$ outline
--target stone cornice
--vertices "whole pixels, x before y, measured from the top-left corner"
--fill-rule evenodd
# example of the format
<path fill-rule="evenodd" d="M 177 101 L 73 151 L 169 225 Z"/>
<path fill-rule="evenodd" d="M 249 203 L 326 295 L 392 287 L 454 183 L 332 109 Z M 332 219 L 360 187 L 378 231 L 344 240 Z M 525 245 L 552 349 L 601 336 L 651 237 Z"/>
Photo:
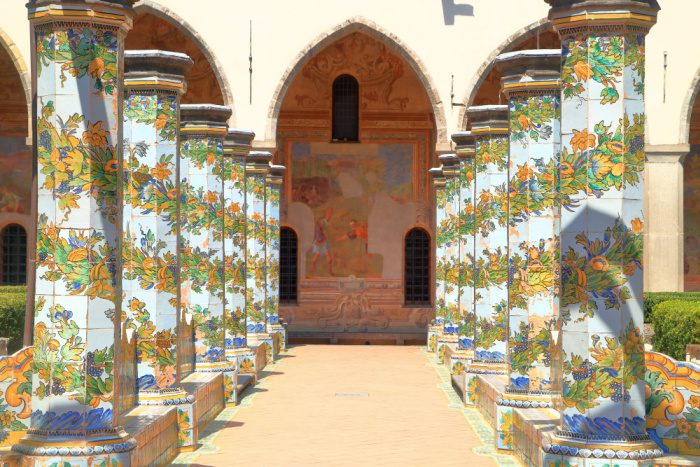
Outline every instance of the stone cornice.
<path fill-rule="evenodd" d="M 509 130 L 509 111 L 507 105 L 486 105 L 482 106 L 474 106 L 467 108 L 466 112 L 472 128 L 470 133 L 476 137 L 491 134 L 507 134 Z"/>

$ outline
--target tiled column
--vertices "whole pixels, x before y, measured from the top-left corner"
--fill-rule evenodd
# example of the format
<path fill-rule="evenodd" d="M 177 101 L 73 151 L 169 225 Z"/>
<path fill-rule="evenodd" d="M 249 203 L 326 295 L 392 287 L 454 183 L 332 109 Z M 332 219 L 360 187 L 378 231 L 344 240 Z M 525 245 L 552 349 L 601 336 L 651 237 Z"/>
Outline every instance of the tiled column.
<path fill-rule="evenodd" d="M 648 464 L 644 459 L 662 454 L 646 433 L 642 294 L 644 274 L 642 260 L 644 186 L 644 73 L 645 35 L 656 20 L 658 6 L 654 0 L 551 0 L 550 18 L 562 37 L 562 82 L 561 115 L 562 149 L 560 165 L 562 270 L 560 307 L 561 323 L 561 429 L 545 447 L 545 462 L 594 465 L 592 459 L 603 457 L 620 466 Z"/>
<path fill-rule="evenodd" d="M 558 328 L 558 315 L 560 252 L 559 247 L 560 207 L 557 196 L 560 141 L 560 69 L 561 50 L 526 50 L 503 54 L 495 59 L 502 76 L 502 90 L 509 100 L 510 136 L 508 179 L 509 206 L 508 213 L 508 237 L 509 291 L 508 325 L 509 331 L 507 351 L 508 386 L 496 403 L 497 448 L 512 449 L 512 432 L 513 408 L 518 407 L 551 407 L 553 334 Z"/>
<path fill-rule="evenodd" d="M 245 233 L 246 225 L 245 202 L 245 169 L 246 157 L 249 152 L 254 133 L 242 130 L 230 130 L 224 143 L 224 216 L 225 288 L 225 322 L 226 356 L 231 361 L 236 361 L 241 368 L 252 368 L 254 357 L 246 343 L 246 287 L 245 264 L 246 248 Z"/>
<path fill-rule="evenodd" d="M 459 158 L 454 154 L 445 154 L 438 157 L 442 165 L 442 172 L 445 179 L 445 185 L 443 189 L 444 203 L 444 213 L 441 218 L 440 223 L 436 225 L 436 241 L 440 244 L 442 254 L 436 268 L 436 274 L 442 281 L 444 289 L 444 300 L 442 304 L 444 311 L 443 329 L 437 343 L 437 362 L 443 364 L 449 348 L 456 349 L 458 337 L 459 305 L 460 292 L 459 279 L 460 273 L 459 234 L 458 230 L 460 206 L 460 176 Z"/>
<path fill-rule="evenodd" d="M 508 316 L 507 309 L 507 279 L 508 273 L 507 260 L 508 238 L 507 218 L 508 202 L 507 186 L 508 146 L 508 105 L 470 107 L 466 111 L 472 127 L 471 132 L 475 140 L 475 204 L 474 208 L 475 222 L 474 293 L 475 325 L 474 358 L 467 371 L 465 385 L 465 403 L 472 404 L 476 401 L 476 374 L 505 374 L 505 366 Z"/>
<path fill-rule="evenodd" d="M 434 299 L 435 317 L 433 321 L 429 326 L 427 340 L 427 348 L 428 352 L 437 353 L 438 341 L 442 336 L 445 317 L 445 292 L 443 270 L 443 260 L 445 248 L 443 243 L 437 234 L 436 236 L 435 257 L 435 295 Z M 436 233 L 445 216 L 445 208 L 446 204 L 445 191 L 445 179 L 441 168 L 431 168 L 429 171 L 432 181 L 435 194 L 435 207 L 436 205 L 435 217 Z"/>
<path fill-rule="evenodd" d="M 265 192 L 266 208 L 266 273 L 267 277 L 266 285 L 267 332 L 273 336 L 273 345 L 271 349 L 271 359 L 275 361 L 285 345 L 286 339 L 286 328 L 280 323 L 279 314 L 279 279 L 280 265 L 279 261 L 280 249 L 280 194 L 286 167 L 279 165 L 271 165 L 266 180 Z"/>
<path fill-rule="evenodd" d="M 35 118 L 34 123 L 37 191 L 38 197 L 37 243 L 32 375 L 31 428 L 13 449 L 24 454 L 23 465 L 82 465 L 115 464 L 130 465 L 130 452 L 137 443 L 116 425 L 118 414 L 114 413 L 119 396 L 113 393 L 116 377 L 115 356 L 119 351 L 119 326 L 122 261 L 119 254 L 121 181 L 119 172 L 122 161 L 120 84 L 123 72 L 123 40 L 132 23 L 132 10 L 125 2 L 109 1 L 94 3 L 34 0 L 27 4 L 32 31 Z"/>
<path fill-rule="evenodd" d="M 225 351 L 224 274 L 225 261 L 224 252 L 225 203 L 224 188 L 225 170 L 223 148 L 224 140 L 227 134 L 227 121 L 231 114 L 230 107 L 208 104 L 181 105 L 180 148 L 180 179 L 186 181 L 186 202 L 181 207 L 181 289 L 181 304 L 183 313 L 190 316 L 194 332 L 195 371 L 200 372 L 221 372 L 223 377 L 225 403 L 234 403 L 236 399 L 236 364 L 227 362 Z"/>
<path fill-rule="evenodd" d="M 246 315 L 247 343 L 256 356 L 251 369 L 241 368 L 241 372 L 252 372 L 257 374 L 263 369 L 259 366 L 264 366 L 268 347 L 272 349 L 272 338 L 266 328 L 267 321 L 266 314 L 266 264 L 265 235 L 266 231 L 265 220 L 265 182 L 272 158 L 272 153 L 261 151 L 251 151 L 248 155 L 245 169 L 246 213 Z"/>
<path fill-rule="evenodd" d="M 473 137 L 470 132 L 460 132 L 452 135 L 452 139 L 456 144 L 455 151 L 459 159 L 459 209 L 457 230 L 459 246 L 459 311 L 458 334 L 458 347 L 452 354 L 452 360 L 450 368 L 452 374 L 462 374 L 473 357 L 475 330 L 474 297 L 474 251 L 475 241 L 474 190 L 475 185 L 474 160 L 475 150 Z"/>
<path fill-rule="evenodd" d="M 136 341 L 136 384 L 139 405 L 178 405 L 178 410 L 189 416 L 190 423 L 180 424 L 180 446 L 194 445 L 194 434 L 191 427 L 192 413 L 192 398 L 182 390 L 181 383 L 188 358 L 186 346 L 182 345 L 181 313 L 179 300 L 180 260 L 178 249 L 178 237 L 180 204 L 178 194 L 178 145 L 180 96 L 185 92 L 184 74 L 192 65 L 192 60 L 185 54 L 155 50 L 125 52 L 124 140 L 125 158 L 124 167 L 123 258 L 123 327 L 133 330 Z"/>

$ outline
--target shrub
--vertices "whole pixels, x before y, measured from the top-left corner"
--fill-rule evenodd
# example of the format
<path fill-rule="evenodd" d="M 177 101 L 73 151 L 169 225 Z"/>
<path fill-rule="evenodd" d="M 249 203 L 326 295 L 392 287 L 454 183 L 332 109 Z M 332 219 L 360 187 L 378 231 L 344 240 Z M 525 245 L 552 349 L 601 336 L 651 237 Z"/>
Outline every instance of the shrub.
<path fill-rule="evenodd" d="M 645 323 L 652 323 L 652 314 L 654 307 L 660 303 L 671 300 L 696 301 L 700 301 L 700 292 L 644 292 L 644 319 Z"/>
<path fill-rule="evenodd" d="M 655 350 L 669 355 L 678 360 L 685 360 L 685 353 L 686 345 L 700 343 L 700 301 L 671 300 L 659 303 L 654 309 L 652 315 L 652 322 L 655 334 L 653 340 Z"/>
<path fill-rule="evenodd" d="M 0 291 L 0 337 L 9 337 L 8 348 L 8 352 L 12 353 L 18 350 L 22 347 L 25 314 L 26 308 L 26 287 L 18 291 L 6 291 L 7 287 L 3 287 Z"/>
<path fill-rule="evenodd" d="M 0 294 L 15 294 L 17 293 L 26 294 L 27 288 L 25 285 L 13 285 L 9 286 L 0 286 Z"/>

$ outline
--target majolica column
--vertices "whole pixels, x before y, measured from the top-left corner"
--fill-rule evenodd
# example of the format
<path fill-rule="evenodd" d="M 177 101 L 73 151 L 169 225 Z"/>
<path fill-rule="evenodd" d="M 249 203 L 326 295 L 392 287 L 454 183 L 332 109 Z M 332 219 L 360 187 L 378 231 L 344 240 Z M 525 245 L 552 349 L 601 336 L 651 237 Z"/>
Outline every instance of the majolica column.
<path fill-rule="evenodd" d="M 466 111 L 472 127 L 471 132 L 475 142 L 474 175 L 474 226 L 475 234 L 474 271 L 474 357 L 465 374 L 464 402 L 472 406 L 476 400 L 476 374 L 505 374 L 505 363 L 508 319 L 507 308 L 507 278 L 508 274 L 507 259 L 508 236 L 507 219 L 508 200 L 507 189 L 508 141 L 508 106 L 495 105 L 470 107 Z"/>
<path fill-rule="evenodd" d="M 38 198 L 36 274 L 34 320 L 34 353 L 32 367 L 31 429 L 13 450 L 24 454 L 23 465 L 86 465 L 88 456 L 93 463 L 130 465 L 129 451 L 137 444 L 117 425 L 115 385 L 115 355 L 119 352 L 118 345 L 122 262 L 118 249 L 121 232 L 120 208 L 121 184 L 119 172 L 122 161 L 120 88 L 123 71 L 123 40 L 132 23 L 130 2 L 108 1 L 94 3 L 33 0 L 27 4 L 32 31 L 35 102 L 35 122 Z"/>
<path fill-rule="evenodd" d="M 475 230 L 474 201 L 474 158 L 475 152 L 474 139 L 470 132 L 460 132 L 452 135 L 452 140 L 456 143 L 455 152 L 459 159 L 459 207 L 457 231 L 459 246 L 459 310 L 458 333 L 458 348 L 453 354 L 450 367 L 452 374 L 462 374 L 473 356 L 474 333 L 475 329 L 474 300 L 474 252 L 475 244 L 474 240 Z"/>
<path fill-rule="evenodd" d="M 443 189 L 444 203 L 444 213 L 440 221 L 436 226 L 436 241 L 440 243 L 442 255 L 436 269 L 436 275 L 439 275 L 443 283 L 444 291 L 444 318 L 442 332 L 438 339 L 437 348 L 437 362 L 443 364 L 449 348 L 456 349 L 458 337 L 459 303 L 460 294 L 459 279 L 460 272 L 459 261 L 459 236 L 458 232 L 460 205 L 460 199 L 459 158 L 454 154 L 445 154 L 438 157 L 442 165 L 442 172 L 445 179 L 445 185 Z"/>
<path fill-rule="evenodd" d="M 272 348 L 272 338 L 267 331 L 266 302 L 266 258 L 265 191 L 266 179 L 272 157 L 272 153 L 261 151 L 251 151 L 248 155 L 245 168 L 246 212 L 246 325 L 248 346 L 255 349 L 257 357 L 254 361 L 256 368 L 250 369 L 257 373 L 263 368 L 257 368 L 260 356 L 258 350 L 262 345 L 266 356 L 268 348 Z M 242 373 L 247 369 L 241 368 Z"/>
<path fill-rule="evenodd" d="M 435 260 L 435 295 L 434 299 L 435 317 L 432 323 L 429 325 L 427 339 L 427 352 L 437 352 L 438 339 L 442 336 L 445 317 L 445 303 L 444 270 L 443 259 L 445 247 L 441 238 L 436 235 Z M 445 185 L 445 179 L 441 168 L 430 168 L 429 172 L 432 182 L 435 194 L 435 218 L 436 232 L 438 232 L 438 227 L 443 221 L 445 217 L 445 212 L 446 200 L 444 191 Z"/>
<path fill-rule="evenodd" d="M 245 265 L 246 247 L 245 234 L 246 224 L 245 201 L 245 169 L 246 157 L 250 150 L 254 133 L 242 130 L 230 130 L 224 143 L 224 241 L 225 263 L 225 333 L 227 358 L 232 361 L 237 361 L 240 367 L 250 374 L 254 359 L 246 341 L 246 286 Z"/>
<path fill-rule="evenodd" d="M 194 64 L 186 54 L 154 50 L 125 51 L 124 141 L 125 155 L 124 217 L 122 241 L 124 261 L 123 327 L 134 330 L 136 341 L 136 384 L 139 405 L 176 405 L 183 418 L 189 417 L 189 423 L 178 424 L 180 446 L 191 446 L 195 444 L 192 426 L 192 398 L 181 387 L 185 363 L 190 359 L 182 342 L 179 291 L 180 272 L 178 239 L 180 201 L 178 194 L 178 144 L 180 99 L 186 88 L 184 74 Z"/>
<path fill-rule="evenodd" d="M 643 459 L 662 454 L 646 433 L 643 328 L 643 276 L 642 251 L 644 186 L 644 63 L 645 36 L 655 21 L 659 7 L 654 0 L 551 0 L 550 18 L 562 37 L 562 82 L 561 115 L 562 149 L 560 166 L 562 271 L 560 307 L 561 321 L 561 430 L 545 448 L 546 463 L 559 461 L 584 463 L 584 458 L 606 457 L 619 466 L 638 465 Z"/>
<path fill-rule="evenodd" d="M 526 50 L 502 54 L 495 59 L 502 76 L 502 91 L 509 100 L 510 130 L 508 181 L 509 204 L 508 213 L 508 262 L 509 266 L 508 291 L 509 295 L 507 360 L 508 380 L 506 391 L 497 401 L 496 421 L 497 433 L 497 448 L 512 449 L 512 412 L 514 407 L 551 407 L 553 334 L 557 332 L 558 316 L 560 253 L 559 247 L 560 207 L 557 197 L 560 141 L 560 107 L 559 103 L 561 50 Z"/>
<path fill-rule="evenodd" d="M 280 249 L 280 194 L 286 168 L 281 165 L 271 165 L 266 179 L 265 194 L 266 206 L 265 210 L 266 218 L 266 285 L 266 299 L 267 331 L 273 336 L 273 345 L 271 351 L 271 359 L 274 361 L 282 350 L 286 339 L 286 328 L 281 325 L 279 317 L 279 281 L 280 265 L 279 261 Z"/>
<path fill-rule="evenodd" d="M 180 179 L 186 181 L 186 202 L 181 207 L 181 218 L 180 229 L 182 242 L 181 247 L 181 304 L 183 313 L 191 315 L 194 337 L 195 371 L 200 372 L 222 372 L 225 402 L 231 404 L 236 402 L 236 364 L 226 360 L 225 345 L 224 276 L 225 260 L 224 251 L 225 209 L 224 182 L 226 175 L 223 150 L 224 140 L 227 134 L 227 122 L 232 113 L 230 107 L 208 104 L 190 104 L 181 106 L 180 148 Z M 202 217 L 206 218 L 204 225 L 199 224 Z M 199 187 L 205 196 L 199 198 Z"/>

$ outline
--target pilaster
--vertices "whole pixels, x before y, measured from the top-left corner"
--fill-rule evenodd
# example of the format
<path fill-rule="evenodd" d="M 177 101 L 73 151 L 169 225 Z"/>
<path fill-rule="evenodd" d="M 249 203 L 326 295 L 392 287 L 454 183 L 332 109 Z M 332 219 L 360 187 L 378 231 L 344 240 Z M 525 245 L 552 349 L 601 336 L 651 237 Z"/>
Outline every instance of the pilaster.
<path fill-rule="evenodd" d="M 131 2 L 104 1 L 97 3 L 34 0 L 27 4 L 32 33 L 35 153 L 38 208 L 32 375 L 31 424 L 26 434 L 12 450 L 23 454 L 22 465 L 67 464 L 130 464 L 130 452 L 137 444 L 117 425 L 120 400 L 116 362 L 119 354 L 119 327 L 122 259 L 120 253 L 121 216 L 122 119 L 120 86 L 123 73 L 123 40 L 132 23 Z"/>
<path fill-rule="evenodd" d="M 186 88 L 184 75 L 194 62 L 185 54 L 155 50 L 125 52 L 124 141 L 125 153 L 123 227 L 122 233 L 123 275 L 122 325 L 127 339 L 125 346 L 130 344 L 130 335 L 135 338 L 137 404 L 142 405 L 177 405 L 178 414 L 179 446 L 194 446 L 197 434 L 192 426 L 193 414 L 192 397 L 181 388 L 182 378 L 191 371 L 191 338 L 183 332 L 180 288 L 182 259 L 180 240 L 181 212 L 178 176 L 180 99 Z M 121 362 L 120 368 L 129 369 L 129 362 Z"/>
<path fill-rule="evenodd" d="M 560 142 L 560 73 L 561 49 L 551 50 L 526 50 L 502 54 L 495 59 L 502 76 L 502 90 L 509 100 L 508 229 L 508 335 L 507 356 L 508 380 L 505 392 L 496 400 L 497 448 L 512 450 L 513 408 L 552 407 L 552 354 L 558 322 L 560 251 L 559 247 L 560 209 L 557 194 Z"/>
<path fill-rule="evenodd" d="M 647 273 L 644 278 L 644 290 L 653 292 L 670 291 L 684 291 L 684 160 L 690 151 L 690 145 L 645 145 L 646 158 L 645 183 L 645 211 L 647 219 L 647 227 L 644 234 L 644 262 L 647 266 Z"/>
<path fill-rule="evenodd" d="M 550 18 L 562 37 L 562 78 L 561 119 L 562 147 L 560 163 L 561 242 L 560 353 L 557 371 L 561 373 L 561 429 L 544 447 L 543 463 L 555 462 L 592 464 L 590 459 L 604 457 L 621 466 L 648 464 L 645 460 L 660 455 L 661 451 L 647 434 L 645 422 L 643 299 L 644 164 L 644 101 L 645 35 L 654 24 L 659 7 L 654 0 L 551 0 Z"/>

